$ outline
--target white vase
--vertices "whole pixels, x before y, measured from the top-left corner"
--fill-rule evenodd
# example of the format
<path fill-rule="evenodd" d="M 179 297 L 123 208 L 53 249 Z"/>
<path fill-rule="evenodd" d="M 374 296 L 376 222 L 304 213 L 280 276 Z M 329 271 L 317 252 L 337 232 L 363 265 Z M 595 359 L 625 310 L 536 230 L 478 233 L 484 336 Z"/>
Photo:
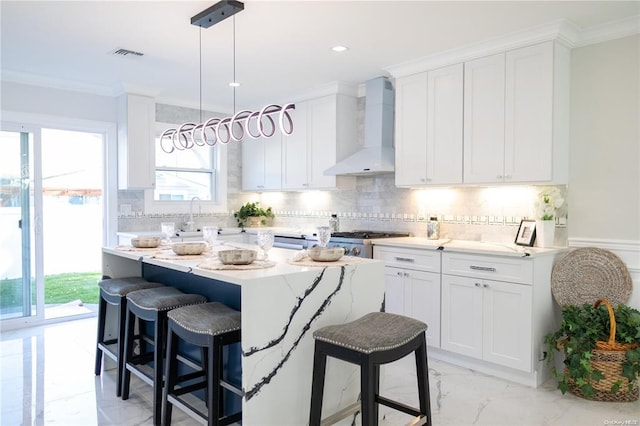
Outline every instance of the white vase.
<path fill-rule="evenodd" d="M 536 220 L 536 246 L 541 247 L 553 247 L 554 243 L 555 229 L 555 220 Z"/>

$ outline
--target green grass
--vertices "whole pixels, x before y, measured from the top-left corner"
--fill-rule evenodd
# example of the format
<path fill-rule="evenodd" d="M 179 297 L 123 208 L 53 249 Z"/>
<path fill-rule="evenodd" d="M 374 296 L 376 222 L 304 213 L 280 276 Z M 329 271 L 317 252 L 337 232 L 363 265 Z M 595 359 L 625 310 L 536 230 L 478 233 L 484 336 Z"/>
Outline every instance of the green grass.
<path fill-rule="evenodd" d="M 45 276 L 45 304 L 60 304 L 69 302 L 75 300 L 80 300 L 86 304 L 97 304 L 99 300 L 99 289 L 97 283 L 102 277 L 101 272 L 90 272 L 88 273 L 69 273 Z M 20 279 L 6 279 L 0 281 L 0 308 L 5 308 L 18 306 L 22 306 L 22 284 Z M 35 303 L 35 289 L 32 283 L 32 298 Z"/>

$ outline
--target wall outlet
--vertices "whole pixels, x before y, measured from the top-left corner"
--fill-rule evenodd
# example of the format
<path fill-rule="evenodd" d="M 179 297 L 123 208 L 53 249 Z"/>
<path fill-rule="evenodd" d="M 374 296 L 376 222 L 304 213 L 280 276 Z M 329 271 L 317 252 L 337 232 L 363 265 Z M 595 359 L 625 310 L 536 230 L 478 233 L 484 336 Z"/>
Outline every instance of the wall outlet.
<path fill-rule="evenodd" d="M 131 214 L 132 208 L 131 204 L 121 204 L 120 207 L 120 214 L 126 215 Z"/>

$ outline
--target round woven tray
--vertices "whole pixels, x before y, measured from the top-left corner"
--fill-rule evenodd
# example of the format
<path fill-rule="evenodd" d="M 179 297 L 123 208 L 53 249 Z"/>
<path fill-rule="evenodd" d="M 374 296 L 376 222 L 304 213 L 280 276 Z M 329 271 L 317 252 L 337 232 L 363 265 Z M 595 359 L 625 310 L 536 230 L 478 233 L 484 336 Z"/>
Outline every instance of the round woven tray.
<path fill-rule="evenodd" d="M 592 304 L 598 299 L 606 299 L 614 306 L 628 301 L 632 291 L 632 280 L 629 272 L 624 263 L 612 252 L 603 249 L 587 247 L 575 249 L 570 252 L 554 266 L 551 279 L 551 287 L 553 295 L 558 304 L 580 306 L 586 303 Z"/>

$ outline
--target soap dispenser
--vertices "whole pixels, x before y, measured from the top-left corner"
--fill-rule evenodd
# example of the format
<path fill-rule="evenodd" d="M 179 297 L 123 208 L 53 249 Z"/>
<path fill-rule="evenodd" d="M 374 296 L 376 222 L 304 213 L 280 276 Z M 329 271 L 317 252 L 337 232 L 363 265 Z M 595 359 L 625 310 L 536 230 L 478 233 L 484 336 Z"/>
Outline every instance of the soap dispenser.
<path fill-rule="evenodd" d="M 334 233 L 339 231 L 339 220 L 337 216 L 337 214 L 331 214 L 331 219 L 330 217 L 329 223 L 331 231 L 332 232 Z"/>
<path fill-rule="evenodd" d="M 427 238 L 433 240 L 438 240 L 439 238 L 439 223 L 436 216 L 431 216 L 427 224 Z"/>

